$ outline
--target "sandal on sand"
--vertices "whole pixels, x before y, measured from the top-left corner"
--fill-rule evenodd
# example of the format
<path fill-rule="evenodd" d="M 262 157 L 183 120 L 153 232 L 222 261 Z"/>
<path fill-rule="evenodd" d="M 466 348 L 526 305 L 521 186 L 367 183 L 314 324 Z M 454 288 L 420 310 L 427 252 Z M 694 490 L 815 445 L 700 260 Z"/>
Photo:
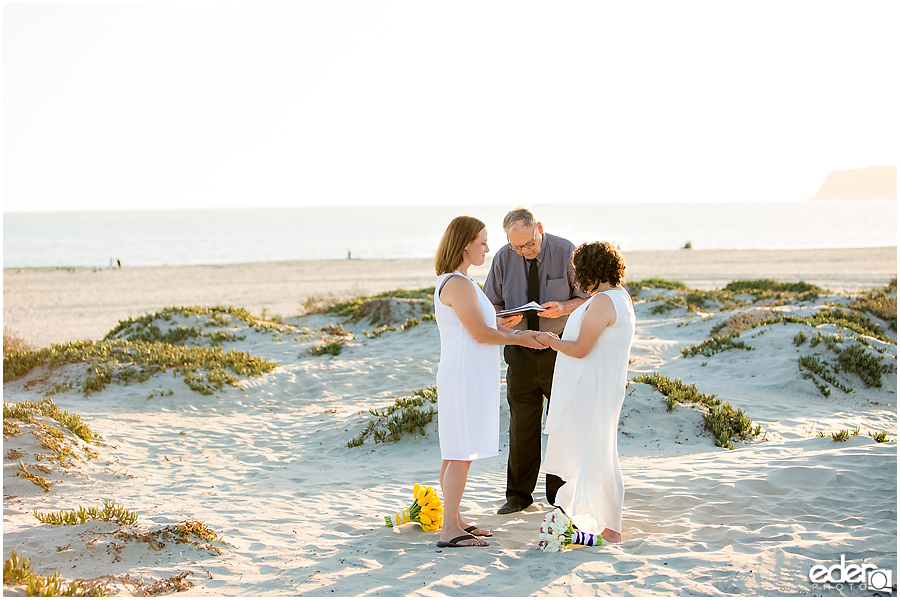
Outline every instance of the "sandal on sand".
<path fill-rule="evenodd" d="M 476 526 L 473 525 L 468 527 L 464 528 L 464 531 L 468 533 L 473 535 L 477 535 L 479 537 L 492 537 L 492 533 L 483 534 L 481 535 L 472 533 L 477 529 L 480 529 Z"/>
<path fill-rule="evenodd" d="M 460 541 L 469 540 L 476 540 L 477 538 L 469 533 L 465 535 L 456 537 L 448 542 L 437 542 L 437 547 L 442 548 L 449 548 L 472 547 L 484 547 L 479 544 L 459 544 Z"/>

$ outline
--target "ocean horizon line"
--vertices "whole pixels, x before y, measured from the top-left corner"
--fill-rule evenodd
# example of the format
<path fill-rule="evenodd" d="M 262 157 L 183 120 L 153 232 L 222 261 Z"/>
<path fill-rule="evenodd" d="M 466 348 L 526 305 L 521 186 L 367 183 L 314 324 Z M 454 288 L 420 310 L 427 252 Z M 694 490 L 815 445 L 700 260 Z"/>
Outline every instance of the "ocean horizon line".
<path fill-rule="evenodd" d="M 38 266 L 4 266 L 2 271 L 15 271 L 28 270 L 32 271 L 89 270 L 97 271 L 127 269 L 193 268 L 262 265 L 283 265 L 311 263 L 330 263 L 367 262 L 371 263 L 408 261 L 413 262 L 432 261 L 434 256 L 402 257 L 301 258 L 295 259 L 263 260 L 147 265 L 141 264 L 124 264 L 120 266 L 76 265 Z M 710 248 L 702 249 L 692 248 L 620 250 L 624 255 L 637 255 L 688 253 L 732 253 L 809 252 L 843 250 L 869 250 L 892 249 L 897 252 L 897 245 L 869 245 L 865 246 L 829 246 L 807 247 L 757 248 Z M 488 266 L 496 253 L 486 254 L 486 262 L 480 268 Z"/>
<path fill-rule="evenodd" d="M 203 209 L 6 214 L 4 221 L 4 268 L 82 266 L 86 267 L 226 264 L 298 260 L 431 258 L 449 222 L 463 213 L 478 217 L 488 229 L 488 254 L 494 254 L 507 240 L 501 224 L 511 205 L 500 205 L 394 206 L 230 209 L 212 210 Z M 542 223 L 545 233 L 560 236 L 576 244 L 604 239 L 624 251 L 696 249 L 786 249 L 850 247 L 888 247 L 897 245 L 896 201 L 822 201 L 761 203 L 665 203 L 555 204 L 532 207 L 536 220 Z"/>

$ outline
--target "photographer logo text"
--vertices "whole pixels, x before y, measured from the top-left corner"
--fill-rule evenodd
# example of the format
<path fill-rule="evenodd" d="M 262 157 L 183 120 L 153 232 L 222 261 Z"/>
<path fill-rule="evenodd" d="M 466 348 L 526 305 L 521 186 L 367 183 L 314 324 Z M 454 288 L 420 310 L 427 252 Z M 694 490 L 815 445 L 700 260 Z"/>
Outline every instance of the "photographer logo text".
<path fill-rule="evenodd" d="M 829 565 L 814 565 L 809 572 L 809 578 L 815 589 L 842 589 L 846 586 L 850 589 L 874 591 L 892 591 L 892 571 L 888 569 L 879 569 L 876 565 L 869 563 L 848 563 L 842 553 L 839 563 Z"/>

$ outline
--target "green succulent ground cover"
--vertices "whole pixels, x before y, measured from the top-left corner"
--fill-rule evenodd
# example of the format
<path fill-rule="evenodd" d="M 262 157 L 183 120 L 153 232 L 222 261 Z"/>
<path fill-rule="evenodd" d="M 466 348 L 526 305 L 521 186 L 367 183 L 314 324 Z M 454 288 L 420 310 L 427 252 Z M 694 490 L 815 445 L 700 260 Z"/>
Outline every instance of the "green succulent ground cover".
<path fill-rule="evenodd" d="M 761 434 L 761 426 L 757 424 L 754 428 L 752 421 L 747 417 L 742 409 L 736 409 L 728 402 L 723 402 L 713 394 L 700 393 L 697 386 L 663 376 L 658 373 L 639 375 L 633 378 L 633 382 L 649 384 L 666 397 L 668 410 L 672 410 L 677 403 L 692 403 L 700 405 L 706 409 L 703 415 L 704 427 L 713 437 L 717 446 L 734 450 L 734 440 L 744 441 Z"/>
<path fill-rule="evenodd" d="M 706 292 L 688 289 L 682 282 L 655 279 L 626 283 L 634 295 L 646 287 L 683 292 L 669 297 L 658 296 L 648 300 L 659 303 L 650 312 L 658 313 L 680 306 L 696 311 L 747 309 L 739 310 L 712 328 L 707 339 L 700 343 L 681 349 L 682 355 L 687 358 L 699 355 L 708 357 L 731 349 L 754 350 L 739 337 L 743 332 L 778 324 L 797 324 L 812 328 L 796 333 L 793 339 L 795 346 L 816 349 L 821 343 L 826 351 L 798 357 L 798 366 L 803 378 L 811 380 L 824 396 L 830 396 L 832 386 L 847 393 L 854 391 L 846 380 L 848 375 L 856 375 L 864 387 L 882 387 L 883 376 L 896 372 L 896 366 L 886 360 L 887 348 L 896 345 L 897 279 L 893 278 L 887 285 L 860 293 L 843 304 L 832 303 L 810 315 L 800 316 L 766 308 L 774 304 L 795 304 L 814 300 L 828 292 L 812 284 L 756 280 L 731 282 L 723 289 Z M 641 375 L 634 380 L 655 384 L 669 399 L 669 406 L 685 397 L 701 404 L 706 403 L 692 387 L 663 381 L 657 375 Z M 711 410 L 706 418 L 724 422 L 733 421 L 742 430 L 741 416 L 715 413 Z M 815 329 L 828 324 L 836 326 L 840 335 L 826 335 Z M 723 426 L 716 430 L 725 433 L 728 428 Z"/>
<path fill-rule="evenodd" d="M 781 282 L 767 279 L 753 280 L 740 280 L 729 283 L 723 289 L 709 290 L 694 290 L 687 287 L 683 282 L 653 278 L 630 282 L 625 282 L 625 286 L 633 296 L 645 288 L 673 290 L 679 293 L 667 296 L 657 296 L 649 300 L 660 302 L 650 310 L 654 314 L 660 314 L 681 307 L 695 313 L 742 308 L 760 303 L 766 304 L 811 301 L 828 292 L 814 285 L 803 282 Z"/>
<path fill-rule="evenodd" d="M 4 403 L 4 446 L 15 442 L 15 436 L 20 435 L 27 429 L 42 443 L 43 448 L 53 450 L 55 455 L 39 451 L 33 458 L 39 462 L 29 465 L 19 462 L 17 475 L 48 491 L 54 483 L 36 473 L 52 474 L 51 466 L 63 467 L 56 472 L 67 471 L 71 463 L 57 459 L 76 458 L 73 445 L 81 442 L 94 444 L 101 437 L 92 431 L 79 416 L 60 409 L 47 397 L 38 402 L 27 400 L 16 403 Z M 41 523 L 53 526 L 72 526 L 94 521 L 103 521 L 121 526 L 117 530 L 92 533 L 117 539 L 109 546 L 116 562 L 127 542 L 145 543 L 153 550 L 159 550 L 170 543 L 191 545 L 217 555 L 222 553 L 224 543 L 213 530 L 201 521 L 191 520 L 147 530 L 137 525 L 138 515 L 111 500 L 104 500 L 101 507 L 91 506 L 43 513 L 35 509 L 32 515 Z M 17 587 L 30 596 L 99 596 L 120 595 L 125 591 L 134 596 L 162 595 L 189 589 L 195 585 L 188 581 L 189 571 L 164 579 L 147 581 L 143 578 L 109 575 L 100 578 L 66 580 L 57 573 L 39 575 L 34 572 L 29 561 L 13 549 L 9 558 L 4 563 L 4 585 Z M 6 452 L 6 459 L 17 460 L 27 455 L 25 451 L 12 448 Z M 12 423 L 19 425 L 13 433 L 7 426 Z M 89 452 L 88 459 L 97 457 Z M 57 429 L 49 420 L 61 426 Z"/>
<path fill-rule="evenodd" d="M 165 335 L 153 322 L 164 321 L 174 324 L 175 317 L 207 317 L 206 323 L 207 327 L 227 326 L 231 323 L 232 318 L 243 322 L 261 332 L 268 331 L 277 331 L 289 334 L 293 329 L 288 325 L 255 317 L 245 309 L 236 307 L 216 306 L 212 307 L 192 306 L 183 306 L 179 307 L 169 307 L 155 313 L 123 320 L 105 336 L 104 341 L 116 338 L 149 342 L 158 341 L 166 341 L 170 343 L 176 343 L 201 336 L 213 338 L 209 334 L 205 334 L 197 327 L 172 327 Z"/>
<path fill-rule="evenodd" d="M 798 366 L 805 379 L 812 380 L 824 396 L 830 396 L 832 386 L 848 393 L 854 389 L 839 379 L 840 374 L 855 374 L 865 387 L 882 387 L 882 375 L 896 372 L 896 367 L 885 360 L 885 347 L 896 342 L 896 277 L 887 286 L 862 293 L 844 305 L 831 304 L 810 315 L 800 316 L 763 308 L 758 308 L 737 312 L 711 329 L 709 338 L 700 343 L 681 349 L 684 357 L 700 355 L 709 356 L 731 349 L 754 349 L 738 338 L 743 332 L 777 324 L 795 324 L 807 326 L 812 330 L 798 332 L 793 339 L 795 345 L 801 348 L 808 339 L 810 348 L 816 348 L 822 341 L 833 357 L 808 354 L 798 358 Z M 776 293 L 799 294 L 794 301 L 803 301 L 804 295 L 819 292 L 796 284 L 782 284 L 781 289 L 774 289 Z M 759 289 L 760 282 L 734 282 L 725 288 L 743 292 Z M 850 332 L 846 335 L 826 336 L 815 329 L 828 324 L 835 325 L 840 332 Z M 879 322 L 870 317 L 886 322 L 889 329 L 894 332 L 892 337 Z"/>
<path fill-rule="evenodd" d="M 4 356 L 4 381 L 11 381 L 24 377 L 37 367 L 51 368 L 66 364 L 87 364 L 87 373 L 82 385 L 84 396 L 99 391 L 114 382 L 124 384 L 145 381 L 150 377 L 171 370 L 181 375 L 191 389 L 205 395 L 213 394 L 215 390 L 222 390 L 227 385 L 238 387 L 238 376 L 260 375 L 275 369 L 276 363 L 253 356 L 248 352 L 233 350 L 226 352 L 219 348 L 210 348 L 199 346 L 189 347 L 174 343 L 159 341 L 152 342 L 115 339 L 111 340 L 74 342 L 53 345 L 47 348 Z"/>
<path fill-rule="evenodd" d="M 27 453 L 17 448 L 10 448 L 5 457 L 12 461 L 19 460 L 16 475 L 47 491 L 52 487 L 53 481 L 37 473 L 49 474 L 53 472 L 52 466 L 65 470 L 73 465 L 73 460 L 95 458 L 98 454 L 90 447 L 101 437 L 92 431 L 79 416 L 60 409 L 47 397 L 38 402 L 27 400 L 16 403 L 4 403 L 3 408 L 4 430 L 4 445 L 8 446 L 26 430 L 30 431 L 41 444 L 43 451 L 33 456 L 37 463 L 27 464 L 23 459 Z M 68 436 L 64 430 L 70 431 Z"/>
<path fill-rule="evenodd" d="M 365 316 L 365 306 L 373 300 L 387 298 L 433 300 L 435 288 L 433 287 L 423 288 L 413 290 L 397 289 L 369 296 L 362 296 L 332 304 L 326 311 L 342 317 L 346 317 L 351 323 L 359 320 Z"/>
<path fill-rule="evenodd" d="M 50 575 L 37 575 L 33 571 L 29 560 L 20 556 L 16 550 L 12 550 L 10 558 L 4 562 L 4 568 L 3 579 L 4 585 L 24 585 L 26 596 L 70 596 L 74 597 L 95 596 L 110 596 L 110 591 L 104 582 L 90 582 L 82 580 L 78 580 L 67 583 L 62 580 L 61 576 L 57 572 Z"/>
<path fill-rule="evenodd" d="M 56 513 L 41 513 L 35 510 L 34 515 L 36 519 L 45 524 L 60 525 L 76 525 L 96 520 L 126 525 L 134 525 L 137 521 L 137 514 L 117 505 L 112 500 L 104 500 L 102 508 L 80 506 L 76 509 L 60 511 Z"/>
<path fill-rule="evenodd" d="M 41 575 L 34 573 L 29 560 L 12 549 L 10 558 L 4 562 L 4 585 L 23 586 L 28 596 L 100 596 L 121 595 L 123 590 L 115 586 L 120 585 L 133 596 L 158 596 L 187 590 L 195 586 L 186 579 L 193 573 L 187 571 L 172 577 L 150 582 L 127 575 L 121 576 L 109 575 L 91 580 L 79 579 L 66 582 L 59 574 Z M 153 550 L 160 550 L 169 543 L 191 545 L 217 555 L 222 553 L 222 548 L 211 542 L 224 543 L 218 535 L 202 521 L 190 520 L 144 532 L 136 528 L 137 514 L 114 504 L 110 501 L 104 501 L 104 507 L 100 509 L 93 507 L 64 511 L 54 514 L 43 514 L 35 511 L 35 517 L 43 523 L 53 525 L 75 525 L 94 520 L 100 520 L 121 525 L 120 529 L 112 532 L 96 534 L 110 536 L 123 542 L 145 543 Z M 116 556 L 125 547 L 114 542 L 110 547 Z"/>
<path fill-rule="evenodd" d="M 403 432 L 411 434 L 418 433 L 425 436 L 424 427 L 433 420 L 434 412 L 434 405 L 437 401 L 437 395 L 436 386 L 415 390 L 411 396 L 397 398 L 392 406 L 381 409 L 368 411 L 375 417 L 361 434 L 347 443 L 347 447 L 351 448 L 363 445 L 366 439 L 372 438 L 375 443 L 395 442 L 400 440 Z"/>
<path fill-rule="evenodd" d="M 205 326 L 220 327 L 239 321 L 259 331 L 275 330 L 285 332 L 293 329 L 289 326 L 264 322 L 243 309 L 231 307 L 171 307 L 150 315 L 123 320 L 100 341 L 80 341 L 54 345 L 40 349 L 12 349 L 4 354 L 4 382 L 13 381 L 24 377 L 38 368 L 52 369 L 65 364 L 83 364 L 86 368 L 80 387 L 85 396 L 103 389 L 111 383 L 127 384 L 146 381 L 152 376 L 172 371 L 180 375 L 191 389 L 205 395 L 209 395 L 228 386 L 238 386 L 238 378 L 259 375 L 275 369 L 275 363 L 233 349 L 226 352 L 218 346 L 224 342 L 236 341 L 245 337 L 225 330 L 205 331 L 199 326 L 187 327 L 175 324 L 175 317 L 205 317 Z M 53 386 L 49 393 L 63 392 L 74 387 L 71 381 Z M 45 373 L 36 380 L 24 383 L 27 388 L 47 378 L 49 374 Z M 187 345 L 188 340 L 201 341 L 201 345 Z M 168 329 L 158 324 L 172 324 Z"/>

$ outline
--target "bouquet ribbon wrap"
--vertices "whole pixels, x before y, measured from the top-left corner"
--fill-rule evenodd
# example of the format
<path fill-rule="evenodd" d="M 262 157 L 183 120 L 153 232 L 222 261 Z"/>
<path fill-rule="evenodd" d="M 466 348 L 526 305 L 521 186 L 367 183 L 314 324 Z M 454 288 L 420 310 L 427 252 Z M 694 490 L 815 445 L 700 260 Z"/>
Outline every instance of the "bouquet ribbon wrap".
<path fill-rule="evenodd" d="M 603 540 L 601 535 L 588 533 L 575 529 L 571 520 L 561 509 L 557 508 L 545 517 L 541 526 L 538 545 L 544 552 L 559 552 L 571 544 L 590 546 L 602 546 Z"/>

